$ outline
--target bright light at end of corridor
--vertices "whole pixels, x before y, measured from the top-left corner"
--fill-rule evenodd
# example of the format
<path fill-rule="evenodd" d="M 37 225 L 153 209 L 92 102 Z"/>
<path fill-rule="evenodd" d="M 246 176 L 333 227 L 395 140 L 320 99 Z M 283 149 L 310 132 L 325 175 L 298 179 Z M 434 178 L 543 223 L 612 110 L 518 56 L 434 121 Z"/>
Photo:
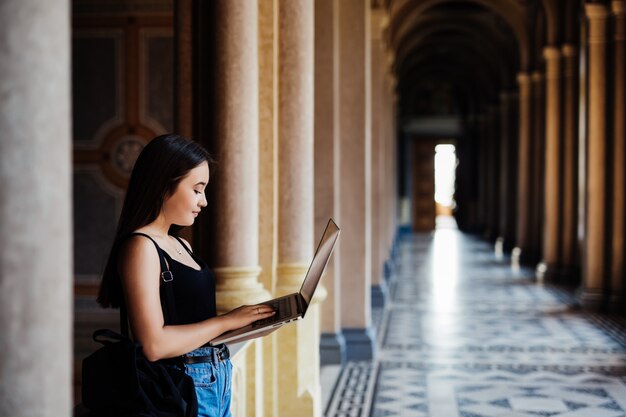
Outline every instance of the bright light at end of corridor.
<path fill-rule="evenodd" d="M 456 159 L 455 146 L 451 144 L 441 144 L 435 146 L 435 201 L 439 204 L 446 207 L 454 208 L 455 175 L 456 163 Z"/>
<path fill-rule="evenodd" d="M 458 232 L 455 228 L 438 228 L 434 234 L 433 244 L 431 256 L 431 279 L 433 296 L 432 300 L 436 311 L 453 311 L 457 306 L 457 289 L 459 257 Z"/>

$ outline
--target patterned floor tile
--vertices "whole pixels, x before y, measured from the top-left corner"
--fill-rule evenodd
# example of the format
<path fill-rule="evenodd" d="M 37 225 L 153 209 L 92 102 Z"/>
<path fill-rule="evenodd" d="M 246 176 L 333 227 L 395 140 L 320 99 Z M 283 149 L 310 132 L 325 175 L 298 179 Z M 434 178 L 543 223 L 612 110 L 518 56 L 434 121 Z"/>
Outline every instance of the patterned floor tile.
<path fill-rule="evenodd" d="M 373 417 L 392 416 L 447 417 L 626 417 L 626 322 L 623 318 L 583 312 L 575 303 L 573 295 L 565 289 L 535 282 L 532 269 L 512 269 L 506 257 L 497 258 L 491 246 L 480 240 L 456 231 L 447 220 L 444 228 L 428 234 L 404 234 L 392 263 L 393 273 L 389 288 L 389 299 L 384 309 L 373 310 L 372 315 L 379 339 L 379 351 L 374 361 L 348 363 L 343 370 L 325 417 Z"/>

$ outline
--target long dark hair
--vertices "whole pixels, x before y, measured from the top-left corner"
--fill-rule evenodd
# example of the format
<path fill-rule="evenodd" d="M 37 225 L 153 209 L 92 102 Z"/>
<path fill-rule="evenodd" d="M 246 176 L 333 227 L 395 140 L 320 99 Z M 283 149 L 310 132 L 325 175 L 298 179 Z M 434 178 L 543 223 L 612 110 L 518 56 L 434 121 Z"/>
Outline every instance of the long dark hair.
<path fill-rule="evenodd" d="M 165 199 L 173 194 L 179 182 L 186 176 L 188 172 L 202 163 L 207 162 L 211 168 L 214 162 L 208 152 L 198 143 L 175 134 L 166 134 L 155 138 L 147 144 L 138 157 L 133 168 L 115 236 L 104 271 L 102 280 L 97 300 L 102 307 L 120 307 L 122 300 L 122 287 L 117 265 L 118 251 L 121 244 L 132 232 L 154 221 L 161 211 Z M 183 227 L 172 225 L 170 233 L 175 234 Z"/>

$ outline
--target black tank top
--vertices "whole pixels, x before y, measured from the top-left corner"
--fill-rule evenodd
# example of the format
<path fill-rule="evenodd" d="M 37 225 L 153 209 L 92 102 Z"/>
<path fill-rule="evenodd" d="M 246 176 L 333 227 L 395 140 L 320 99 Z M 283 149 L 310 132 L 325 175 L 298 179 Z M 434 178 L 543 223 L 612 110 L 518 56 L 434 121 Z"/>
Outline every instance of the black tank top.
<path fill-rule="evenodd" d="M 166 252 L 148 235 L 141 233 L 134 233 L 129 236 L 138 235 L 145 236 L 154 243 L 160 258 L 164 258 L 173 278 L 171 282 L 161 284 L 161 304 L 165 303 L 163 285 L 172 285 L 173 290 L 174 310 L 173 318 L 164 312 L 165 325 L 176 325 L 196 323 L 216 316 L 215 276 L 204 261 L 194 255 L 178 237 L 174 236 L 202 269 L 198 270 L 174 259 Z"/>

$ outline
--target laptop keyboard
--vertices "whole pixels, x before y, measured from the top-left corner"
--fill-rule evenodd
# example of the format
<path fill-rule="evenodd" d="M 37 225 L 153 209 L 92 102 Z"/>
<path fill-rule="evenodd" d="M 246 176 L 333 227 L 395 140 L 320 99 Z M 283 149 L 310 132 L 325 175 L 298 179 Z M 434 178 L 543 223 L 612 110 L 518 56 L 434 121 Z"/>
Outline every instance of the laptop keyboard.
<path fill-rule="evenodd" d="M 273 307 L 276 312 L 275 314 L 267 318 L 258 320 L 252 323 L 252 326 L 256 327 L 281 320 L 291 315 L 291 308 L 290 297 L 285 297 L 287 298 L 282 298 L 271 303 L 267 304 Z"/>

